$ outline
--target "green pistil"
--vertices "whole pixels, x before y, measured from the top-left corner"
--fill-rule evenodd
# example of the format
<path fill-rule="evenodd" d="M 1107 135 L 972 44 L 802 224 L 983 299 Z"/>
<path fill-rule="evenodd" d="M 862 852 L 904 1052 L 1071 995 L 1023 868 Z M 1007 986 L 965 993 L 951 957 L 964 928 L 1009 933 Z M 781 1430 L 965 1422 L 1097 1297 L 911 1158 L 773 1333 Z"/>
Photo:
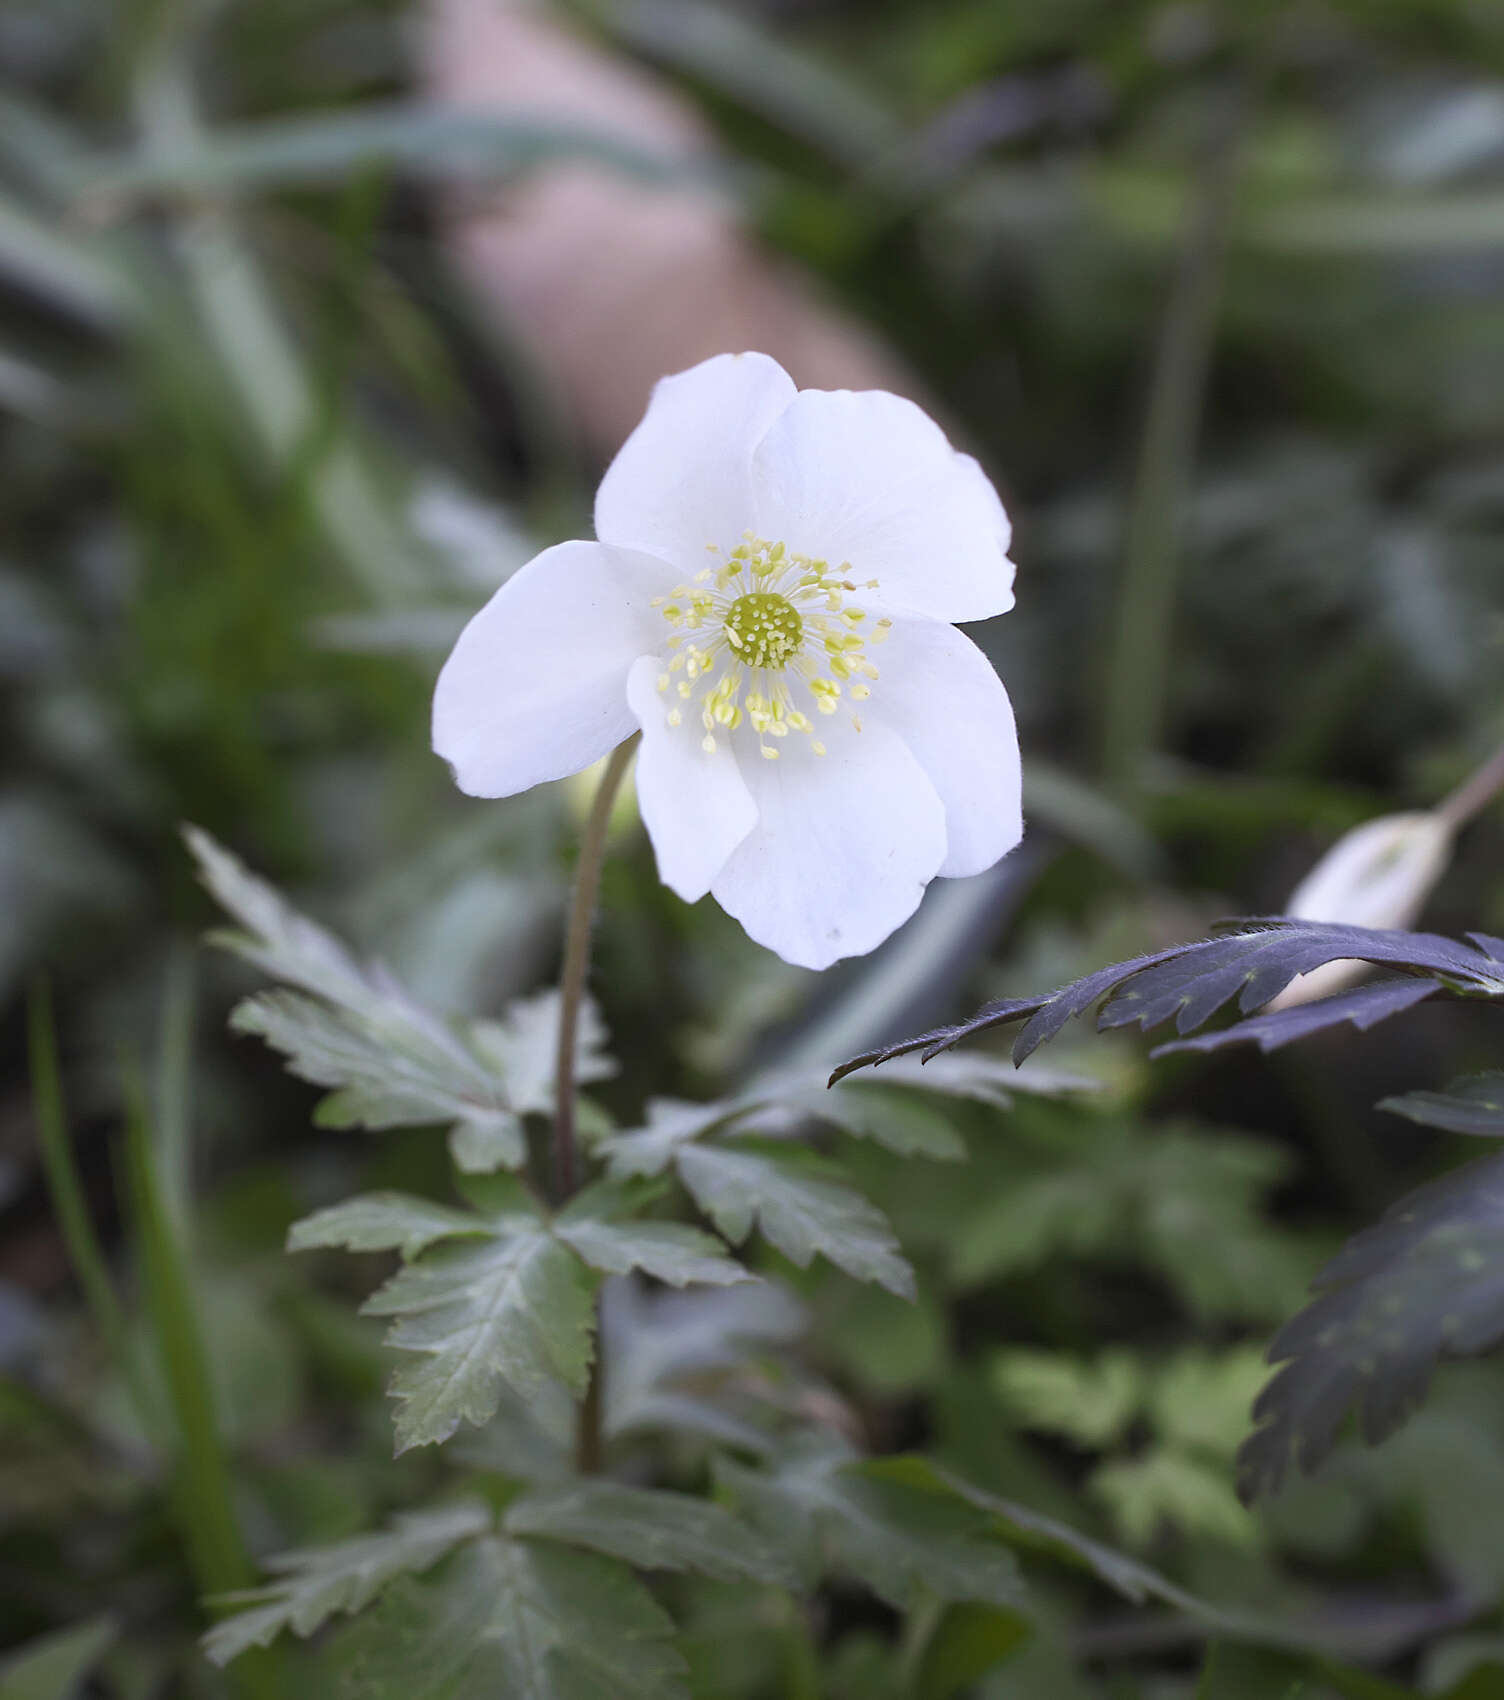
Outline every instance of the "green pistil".
<path fill-rule="evenodd" d="M 737 658 L 749 667 L 781 670 L 799 653 L 804 635 L 803 621 L 797 609 L 785 596 L 768 592 L 754 592 L 738 597 L 725 612 L 724 630 L 727 641 Z"/>

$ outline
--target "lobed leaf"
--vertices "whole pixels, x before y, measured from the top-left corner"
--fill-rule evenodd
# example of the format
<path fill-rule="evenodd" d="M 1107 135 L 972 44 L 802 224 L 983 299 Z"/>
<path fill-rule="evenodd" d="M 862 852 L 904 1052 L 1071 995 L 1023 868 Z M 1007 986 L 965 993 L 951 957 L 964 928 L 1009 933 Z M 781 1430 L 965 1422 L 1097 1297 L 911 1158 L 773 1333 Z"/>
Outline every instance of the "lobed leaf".
<path fill-rule="evenodd" d="M 543 1541 L 495 1536 L 475 1540 L 459 1550 L 431 1578 L 399 1580 L 345 1640 L 343 1662 L 353 1700 L 573 1700 L 688 1700 L 684 1663 L 672 1645 L 673 1623 L 622 1562 Z"/>
<path fill-rule="evenodd" d="M 390 1581 L 405 1573 L 424 1572 L 461 1542 L 489 1531 L 494 1521 L 486 1505 L 466 1501 L 437 1510 L 397 1513 L 387 1531 L 329 1545 L 276 1555 L 266 1561 L 267 1569 L 282 1573 L 280 1579 L 264 1587 L 228 1597 L 225 1603 L 239 1603 L 252 1607 L 216 1624 L 202 1639 L 205 1654 L 220 1667 L 255 1645 L 265 1647 L 284 1629 L 307 1638 L 333 1614 L 360 1612 Z"/>
<path fill-rule="evenodd" d="M 590 1548 L 645 1569 L 687 1570 L 716 1579 L 791 1587 L 797 1581 L 783 1553 L 759 1532 L 715 1502 L 678 1493 L 590 1479 L 527 1494 L 509 1505 L 502 1524 L 509 1534 L 538 1536 Z"/>
<path fill-rule="evenodd" d="M 434 1243 L 450 1237 L 488 1235 L 491 1226 L 480 1216 L 398 1192 L 380 1192 L 355 1196 L 294 1223 L 287 1232 L 287 1251 L 340 1247 L 355 1251 L 399 1250 L 405 1261 L 410 1261 Z"/>
<path fill-rule="evenodd" d="M 595 1219 L 559 1219 L 553 1231 L 591 1267 L 612 1275 L 625 1275 L 636 1269 L 677 1288 L 693 1284 L 729 1285 L 755 1278 L 739 1262 L 725 1255 L 723 1243 L 706 1232 L 683 1224 L 649 1221 L 614 1222 Z"/>
<path fill-rule="evenodd" d="M 1383 1099 L 1377 1106 L 1421 1124 L 1440 1128 L 1446 1131 L 1482 1137 L 1504 1137 L 1504 1072 L 1490 1071 L 1452 1081 L 1444 1092 L 1416 1092 Z"/>
<path fill-rule="evenodd" d="M 525 1401 L 560 1383 L 579 1396 L 585 1391 L 592 1354 L 593 1308 L 589 1289 L 575 1256 L 535 1219 L 519 1216 L 496 1221 L 485 1242 L 441 1250 L 398 1272 L 364 1304 L 364 1313 L 396 1318 L 386 1338 L 389 1346 L 416 1355 L 396 1372 L 389 1391 L 401 1402 L 396 1419 L 398 1450 L 447 1440 L 464 1420 L 481 1426 L 495 1414 L 503 1386 Z"/>
<path fill-rule="evenodd" d="M 1241 1494 L 1247 1500 L 1279 1488 L 1291 1465 L 1310 1471 L 1331 1451 L 1348 1410 L 1356 1408 L 1364 1439 L 1375 1444 L 1399 1427 L 1421 1402 L 1438 1358 L 1482 1353 L 1504 1337 L 1504 1156 L 1471 1163 L 1401 1199 L 1378 1223 L 1356 1235 L 1316 1278 L 1317 1297 L 1279 1332 L 1269 1350 L 1269 1361 L 1283 1364 L 1253 1406 L 1258 1426 L 1239 1452 Z"/>
<path fill-rule="evenodd" d="M 462 1172 L 480 1173 L 519 1168 L 527 1156 L 520 1116 L 553 1108 L 553 1046 L 558 1024 L 557 991 L 513 1003 L 501 1020 L 450 1024 L 417 1004 L 382 965 L 360 963 L 332 933 L 310 921 L 205 834 L 191 827 L 186 835 L 208 889 L 245 929 L 213 935 L 219 943 L 297 989 L 266 992 L 242 1002 L 231 1019 L 236 1030 L 257 1035 L 283 1053 L 292 1072 L 314 1084 L 335 1088 L 318 1108 L 322 1125 L 375 1129 L 439 1123 L 449 1125 L 451 1153 Z M 597 1012 L 587 1004 L 580 1025 L 574 1072 L 581 1084 L 610 1075 L 615 1067 L 600 1051 L 605 1034 Z"/>
<path fill-rule="evenodd" d="M 646 1106 L 647 1122 L 642 1128 L 627 1131 L 602 1141 L 597 1149 L 606 1160 L 610 1177 L 618 1182 L 661 1174 L 673 1163 L 680 1147 L 760 1106 L 761 1100 L 719 1100 L 704 1104 L 667 1099 L 651 1099 Z"/>
<path fill-rule="evenodd" d="M 1231 933 L 1150 953 L 1099 970 L 1043 997 L 995 1000 L 966 1021 L 854 1057 L 831 1074 L 832 1086 L 854 1070 L 918 1051 L 926 1062 L 971 1035 L 1028 1017 L 1014 1045 L 1013 1058 L 1019 1064 L 1074 1017 L 1106 999 L 1099 1023 L 1104 1029 L 1135 1023 L 1145 1030 L 1173 1018 L 1180 1034 L 1192 1033 L 1236 997 L 1239 1010 L 1248 1015 L 1277 996 L 1293 979 L 1330 961 L 1356 959 L 1430 977 L 1428 989 L 1403 998 L 1391 988 L 1357 1004 L 1327 999 L 1326 1018 L 1368 1024 L 1440 989 L 1462 996 L 1504 997 L 1504 960 L 1489 953 L 1494 942 L 1475 934 L 1471 946 L 1437 935 L 1323 923 L 1281 916 L 1239 921 Z M 1320 1004 L 1289 1012 L 1292 1038 L 1300 1035 L 1299 1018 L 1324 1007 Z M 1276 1025 L 1269 1043 L 1283 1043 Z M 1226 1041 L 1218 1034 L 1205 1048 Z"/>
<path fill-rule="evenodd" d="M 873 1281 L 902 1297 L 914 1297 L 914 1278 L 888 1222 L 872 1203 L 806 1156 L 747 1146 L 686 1144 L 677 1149 L 677 1171 L 693 1198 L 731 1242 L 741 1244 L 756 1223 L 767 1240 L 799 1267 L 807 1267 L 818 1252 L 859 1280 Z"/>

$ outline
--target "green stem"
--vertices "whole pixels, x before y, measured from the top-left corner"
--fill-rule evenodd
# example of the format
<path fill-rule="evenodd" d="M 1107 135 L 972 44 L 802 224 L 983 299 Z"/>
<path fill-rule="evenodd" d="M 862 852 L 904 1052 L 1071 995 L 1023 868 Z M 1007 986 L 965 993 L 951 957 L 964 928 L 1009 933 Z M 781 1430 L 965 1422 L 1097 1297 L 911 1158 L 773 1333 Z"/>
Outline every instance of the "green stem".
<path fill-rule="evenodd" d="M 103 1250 L 93 1228 L 69 1136 L 57 1049 L 55 1022 L 50 989 L 43 980 L 33 986 L 28 1002 L 29 1059 L 38 1142 L 49 1193 L 67 1252 L 102 1341 L 116 1357 L 138 1420 L 148 1435 L 154 1435 L 156 1412 L 148 1388 L 130 1350 L 128 1322 L 111 1280 Z"/>
<path fill-rule="evenodd" d="M 1104 778 L 1121 795 L 1139 791 L 1146 759 L 1160 739 L 1164 722 L 1178 566 L 1180 521 L 1190 475 L 1221 285 L 1242 103 L 1235 102 L 1210 145 L 1182 242 L 1179 263 L 1164 317 L 1153 371 L 1143 440 L 1132 496 L 1108 656 L 1101 747 Z"/>
<path fill-rule="evenodd" d="M 561 1001 L 556 1060 L 553 1141 L 554 1197 L 560 1207 L 579 1189 L 575 1060 L 578 1028 L 589 974 L 591 929 L 603 870 L 612 808 L 638 742 L 636 734 L 613 751 L 600 781 L 583 833 L 573 894 L 567 920 L 561 979 Z M 602 1416 L 604 1376 L 604 1346 L 597 1315 L 596 1356 L 578 1423 L 576 1461 L 581 1475 L 599 1473 L 603 1453 Z"/>
<path fill-rule="evenodd" d="M 249 1586 L 254 1578 L 233 1510 L 230 1473 L 217 1415 L 210 1373 L 183 1252 L 174 1229 L 171 1208 L 156 1159 L 144 1093 L 133 1070 L 126 1071 L 125 1159 L 127 1184 L 150 1317 L 178 1435 L 181 1464 L 179 1498 L 191 1563 L 202 1592 L 211 1595 Z"/>
<path fill-rule="evenodd" d="M 194 952 L 186 941 L 179 939 L 172 942 L 166 964 L 154 1087 L 157 1154 L 165 1197 L 178 1243 L 187 1248 L 191 1224 L 192 1172 L 190 1138 L 194 999 Z"/>
<path fill-rule="evenodd" d="M 572 899 L 567 919 L 561 981 L 561 1006 L 556 1056 L 553 1152 L 555 1203 L 563 1205 L 578 1189 L 575 1065 L 577 1033 L 589 973 L 591 928 L 604 863 L 610 816 L 615 799 L 638 742 L 636 734 L 613 751 L 598 787 L 584 830 Z"/>

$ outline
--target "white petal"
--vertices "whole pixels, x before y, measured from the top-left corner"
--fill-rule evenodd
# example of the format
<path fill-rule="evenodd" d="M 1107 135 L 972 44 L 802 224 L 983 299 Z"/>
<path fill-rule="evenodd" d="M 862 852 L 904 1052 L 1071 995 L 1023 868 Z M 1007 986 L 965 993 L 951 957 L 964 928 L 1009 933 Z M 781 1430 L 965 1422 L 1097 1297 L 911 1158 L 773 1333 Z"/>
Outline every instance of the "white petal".
<path fill-rule="evenodd" d="M 913 403 L 887 392 L 804 391 L 773 421 L 754 456 L 758 534 L 836 566 L 849 561 L 855 580 L 878 579 L 880 588 L 869 599 L 889 613 L 954 622 L 981 619 L 1007 610 L 1013 603 L 1008 521 L 994 488 L 973 458 L 955 453 L 937 424 Z"/>
<path fill-rule="evenodd" d="M 666 626 L 648 600 L 671 587 L 678 575 L 671 565 L 650 556 L 587 542 L 568 542 L 542 552 L 508 580 L 466 626 L 438 677 L 433 704 L 432 747 L 452 766 L 458 787 L 474 796 L 506 797 L 589 766 L 635 730 L 626 695 L 627 673 L 634 659 L 662 642 Z"/>
<path fill-rule="evenodd" d="M 661 880 L 688 903 L 704 897 L 727 860 L 757 822 L 757 809 L 726 739 L 720 739 L 714 754 L 702 749 L 703 731 L 696 716 L 688 716 L 693 723 L 671 728 L 666 721 L 670 703 L 656 686 L 664 663 L 655 655 L 638 658 L 628 675 L 628 702 L 643 734 L 636 767 L 636 789 L 640 811 L 655 850 Z"/>
<path fill-rule="evenodd" d="M 757 941 L 795 965 L 819 969 L 841 958 L 871 951 L 912 914 L 945 855 L 944 813 L 933 786 L 901 740 L 885 726 L 870 724 L 859 734 L 831 736 L 827 756 L 816 756 L 806 738 L 794 735 L 780 741 L 780 758 L 769 761 L 740 748 L 737 753 L 758 811 L 757 823 L 711 886 L 715 898 Z"/>
<path fill-rule="evenodd" d="M 755 523 L 751 467 L 752 453 L 770 425 L 797 395 L 793 381 L 776 361 L 760 353 L 717 356 L 681 373 L 657 382 L 645 415 L 612 462 L 598 490 L 595 508 L 596 534 L 605 542 L 659 554 L 676 562 L 686 574 L 708 564 L 708 544 L 729 551 Z"/>
<path fill-rule="evenodd" d="M 863 710 L 865 722 L 882 722 L 900 735 L 930 779 L 945 809 L 948 849 L 939 871 L 945 877 L 969 876 L 987 869 L 1020 841 L 1022 834 L 1020 753 L 1012 708 L 1003 684 L 983 652 L 956 628 L 927 621 L 896 621 L 889 642 L 874 652 L 881 673 Z"/>

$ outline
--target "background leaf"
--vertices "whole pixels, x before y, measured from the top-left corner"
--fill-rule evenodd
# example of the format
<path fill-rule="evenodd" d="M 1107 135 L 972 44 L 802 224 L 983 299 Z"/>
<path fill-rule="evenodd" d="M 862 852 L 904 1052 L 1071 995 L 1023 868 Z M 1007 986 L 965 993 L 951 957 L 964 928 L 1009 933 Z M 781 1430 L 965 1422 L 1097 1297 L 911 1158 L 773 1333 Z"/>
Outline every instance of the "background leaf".
<path fill-rule="evenodd" d="M 687 1700 L 683 1662 L 672 1646 L 673 1624 L 623 1564 L 593 1554 L 569 1550 L 548 1542 L 490 1537 L 469 1543 L 428 1580 L 400 1580 L 345 1642 L 350 1694 L 364 1700 L 473 1700 L 497 1692 L 555 1700 L 600 1700 L 607 1694 L 626 1700 Z"/>
<path fill-rule="evenodd" d="M 858 1279 L 874 1281 L 902 1297 L 913 1297 L 913 1275 L 881 1213 L 863 1197 L 806 1160 L 754 1148 L 695 1144 L 681 1146 L 676 1158 L 681 1179 L 697 1203 L 734 1244 L 746 1239 L 754 1223 L 774 1246 L 799 1267 L 807 1267 L 817 1252 Z"/>
<path fill-rule="evenodd" d="M 215 1625 L 203 1638 L 204 1650 L 213 1662 L 222 1666 L 253 1646 L 267 1646 L 285 1628 L 306 1639 L 333 1614 L 360 1612 L 398 1575 L 424 1572 L 460 1543 L 492 1528 L 493 1516 L 483 1504 L 464 1502 L 432 1511 L 398 1513 L 385 1533 L 364 1536 L 330 1546 L 276 1555 L 266 1561 L 266 1568 L 281 1574 L 277 1582 L 232 1597 L 232 1602 L 249 1608 Z"/>
<path fill-rule="evenodd" d="M 687 1495 L 593 1479 L 527 1495 L 509 1505 L 503 1521 L 510 1534 L 540 1536 L 593 1549 L 645 1569 L 689 1570 L 721 1580 L 792 1586 L 796 1580 L 777 1547 L 717 1504 Z"/>

